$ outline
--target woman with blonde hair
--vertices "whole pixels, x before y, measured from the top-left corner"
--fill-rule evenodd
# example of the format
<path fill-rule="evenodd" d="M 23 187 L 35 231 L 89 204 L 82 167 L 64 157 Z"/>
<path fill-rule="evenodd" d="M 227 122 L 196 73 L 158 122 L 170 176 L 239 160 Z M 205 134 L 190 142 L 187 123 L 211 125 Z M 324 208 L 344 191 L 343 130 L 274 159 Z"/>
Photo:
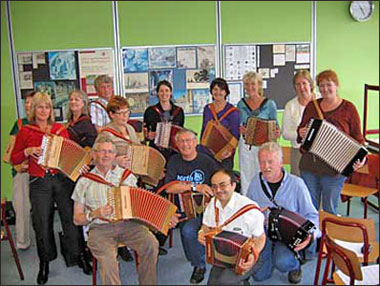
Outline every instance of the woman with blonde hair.
<path fill-rule="evenodd" d="M 240 138 L 238 147 L 239 151 L 239 159 L 241 183 L 241 194 L 246 195 L 250 183 L 253 177 L 259 172 L 258 151 L 258 147 L 247 145 L 245 142 L 246 124 L 249 117 L 254 116 L 261 119 L 270 120 L 277 120 L 277 111 L 276 102 L 263 96 L 263 82 L 261 74 L 253 72 L 248 72 L 243 76 L 243 80 L 246 97 L 240 100 L 237 106 L 240 112 L 240 134 L 242 135 Z M 278 129 L 277 138 L 279 135 L 279 131 Z"/>
<path fill-rule="evenodd" d="M 56 204 L 58 209 L 63 231 L 66 238 L 70 243 L 70 248 L 67 254 L 68 259 L 74 262 L 78 261 L 80 252 L 79 237 L 79 230 L 73 223 L 73 202 L 71 199 L 71 189 L 66 187 L 65 178 L 57 169 L 43 168 L 36 162 L 41 154 L 41 147 L 42 139 L 45 134 L 52 134 L 68 138 L 69 134 L 63 125 L 55 122 L 52 100 L 48 94 L 38 92 L 33 97 L 30 111 L 28 115 L 29 124 L 22 127 L 16 137 L 15 145 L 11 155 L 11 162 L 14 164 L 19 164 L 28 159 L 28 172 L 30 176 L 30 200 L 32 208 L 32 222 L 36 237 L 37 249 L 40 262 L 40 267 L 37 279 L 37 284 L 44 284 L 48 281 L 49 263 L 57 257 L 57 250 L 55 242 L 53 225 L 54 219 L 54 204 Z"/>

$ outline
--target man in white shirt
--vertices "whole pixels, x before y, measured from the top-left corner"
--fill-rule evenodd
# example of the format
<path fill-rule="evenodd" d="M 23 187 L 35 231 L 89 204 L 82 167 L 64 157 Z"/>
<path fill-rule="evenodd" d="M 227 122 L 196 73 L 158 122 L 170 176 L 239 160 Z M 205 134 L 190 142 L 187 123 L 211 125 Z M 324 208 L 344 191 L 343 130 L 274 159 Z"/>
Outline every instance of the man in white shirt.
<path fill-rule="evenodd" d="M 235 273 L 234 269 L 213 266 L 209 276 L 208 285 L 244 285 L 245 281 L 252 275 L 260 264 L 260 253 L 265 245 L 264 216 L 259 209 L 251 209 L 222 228 L 222 230 L 235 232 L 248 237 L 253 237 L 255 240 L 254 249 L 258 257 L 256 260 L 253 254 L 249 255 L 247 261 L 242 260 L 238 262 L 241 268 L 246 271 L 244 275 L 239 275 Z M 257 206 L 255 202 L 246 197 L 235 192 L 236 184 L 233 171 L 224 169 L 220 169 L 213 174 L 211 178 L 212 189 L 214 194 L 204 213 L 202 227 L 198 234 L 198 239 L 201 244 L 205 245 L 205 235 L 210 229 L 222 224 L 234 214 L 246 205 L 253 204 Z"/>

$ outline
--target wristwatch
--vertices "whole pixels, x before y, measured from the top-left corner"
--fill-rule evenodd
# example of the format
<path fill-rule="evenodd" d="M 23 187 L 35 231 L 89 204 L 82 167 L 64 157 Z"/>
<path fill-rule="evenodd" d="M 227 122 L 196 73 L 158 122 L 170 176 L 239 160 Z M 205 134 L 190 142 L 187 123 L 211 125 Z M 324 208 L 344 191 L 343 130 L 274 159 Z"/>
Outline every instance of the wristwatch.
<path fill-rule="evenodd" d="M 86 217 L 87 221 L 91 222 L 93 219 L 90 214 L 92 213 L 90 212 L 89 211 L 86 215 Z"/>
<path fill-rule="evenodd" d="M 196 189 L 196 185 L 195 184 L 191 184 L 191 190 L 192 192 L 196 192 L 197 190 Z"/>

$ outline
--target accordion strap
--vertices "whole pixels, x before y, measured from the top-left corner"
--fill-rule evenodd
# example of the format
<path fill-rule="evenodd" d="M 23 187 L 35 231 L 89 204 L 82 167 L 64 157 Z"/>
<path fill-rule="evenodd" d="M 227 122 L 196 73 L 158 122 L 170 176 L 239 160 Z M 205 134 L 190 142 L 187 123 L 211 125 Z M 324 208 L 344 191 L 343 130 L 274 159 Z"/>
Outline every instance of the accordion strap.
<path fill-rule="evenodd" d="M 277 203 L 275 201 L 273 196 L 272 198 L 272 196 L 269 192 L 262 178 L 262 174 L 260 171 L 259 175 L 261 186 L 265 194 L 272 203 L 277 207 L 279 207 Z"/>
<path fill-rule="evenodd" d="M 95 101 L 91 101 L 90 104 L 97 104 L 101 106 L 107 113 L 108 114 L 106 106 L 100 101 L 98 100 L 93 100 Z"/>
<path fill-rule="evenodd" d="M 313 103 L 316 111 L 318 115 L 319 119 L 323 120 L 324 118 L 323 114 L 316 99 L 312 100 Z"/>
<path fill-rule="evenodd" d="M 134 144 L 133 143 L 132 141 L 128 139 L 120 133 L 113 129 L 109 128 L 105 128 L 101 130 L 107 132 L 108 132 L 119 138 L 123 139 L 124 140 L 130 144 Z"/>
<path fill-rule="evenodd" d="M 20 130 L 23 125 L 22 120 L 22 118 L 18 118 L 17 122 L 17 126 L 19 130 Z"/>
<path fill-rule="evenodd" d="M 87 178 L 93 181 L 107 185 L 111 187 L 115 187 L 117 186 L 107 181 L 103 178 L 100 176 L 93 173 L 87 173 L 83 175 L 82 176 Z M 122 175 L 120 180 L 120 184 L 131 174 L 132 174 L 131 170 L 127 169 L 125 169 Z"/>
<path fill-rule="evenodd" d="M 215 205 L 215 217 L 216 223 L 218 228 L 222 229 L 222 228 L 236 219 L 247 212 L 253 209 L 256 209 L 260 211 L 262 210 L 257 206 L 254 204 L 250 204 L 246 205 L 241 208 L 236 212 L 228 219 L 222 224 L 223 225 L 218 226 L 219 222 L 219 211 L 217 207 L 216 209 L 216 203 Z M 216 198 L 215 201 L 216 202 Z"/>
<path fill-rule="evenodd" d="M 74 121 L 75 120 L 70 120 L 68 126 L 73 126 L 77 123 L 85 120 L 90 120 L 90 117 L 85 115 L 86 116 L 81 116 L 81 117 Z"/>
<path fill-rule="evenodd" d="M 158 195 L 164 191 L 166 189 L 172 185 L 179 183 L 190 184 L 190 182 L 188 181 L 182 181 L 174 180 L 176 181 L 172 181 L 162 186 L 157 190 L 156 194 Z"/>
<path fill-rule="evenodd" d="M 219 119 L 216 112 L 214 103 L 212 103 L 208 106 L 210 106 L 210 110 L 213 116 L 214 120 L 218 123 L 224 119 L 231 113 L 239 110 L 235 107 L 230 107 Z"/>

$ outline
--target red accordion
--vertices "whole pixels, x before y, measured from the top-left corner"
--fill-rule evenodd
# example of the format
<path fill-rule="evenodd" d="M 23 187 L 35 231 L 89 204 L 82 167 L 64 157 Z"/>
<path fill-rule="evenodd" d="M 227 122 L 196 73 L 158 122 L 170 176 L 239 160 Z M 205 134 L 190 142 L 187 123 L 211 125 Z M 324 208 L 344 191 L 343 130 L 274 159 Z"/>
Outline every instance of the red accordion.
<path fill-rule="evenodd" d="M 203 213 L 205 209 L 211 198 L 200 193 L 188 191 L 183 193 L 175 194 L 169 194 L 169 198 L 178 208 L 178 210 L 181 215 L 179 219 L 182 221 L 191 219 L 195 218 Z"/>
<path fill-rule="evenodd" d="M 247 145 L 259 146 L 267 142 L 271 142 L 272 140 L 274 143 L 277 139 L 276 135 L 277 125 L 276 120 L 270 120 L 260 119 L 256 117 L 252 116 L 248 118 L 245 137 L 245 141 Z"/>
<path fill-rule="evenodd" d="M 157 123 L 156 134 L 154 142 L 154 143 L 157 147 L 166 148 L 166 149 L 170 148 L 178 152 L 178 148 L 175 140 L 175 136 L 177 132 L 183 129 L 182 127 L 175 125 L 174 125 L 170 122 L 159 122 Z"/>

